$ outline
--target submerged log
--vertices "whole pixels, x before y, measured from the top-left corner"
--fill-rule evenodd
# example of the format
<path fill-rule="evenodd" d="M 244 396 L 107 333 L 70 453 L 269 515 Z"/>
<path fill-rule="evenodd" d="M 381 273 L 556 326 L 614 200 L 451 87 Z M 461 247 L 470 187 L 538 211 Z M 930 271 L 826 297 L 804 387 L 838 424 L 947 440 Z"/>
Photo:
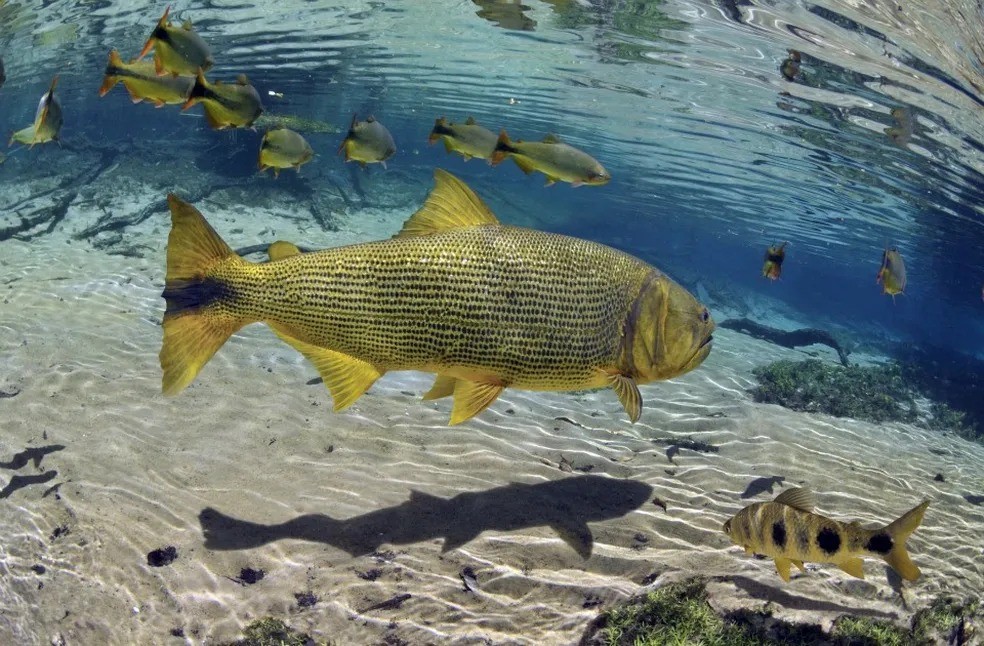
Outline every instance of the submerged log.
<path fill-rule="evenodd" d="M 730 329 L 785 347 L 792 348 L 817 344 L 827 345 L 837 352 L 841 362 L 845 366 L 849 366 L 848 357 L 849 352 L 827 331 L 813 328 L 806 328 L 790 331 L 769 327 L 744 318 L 739 319 L 728 319 L 720 323 L 719 327 Z"/>

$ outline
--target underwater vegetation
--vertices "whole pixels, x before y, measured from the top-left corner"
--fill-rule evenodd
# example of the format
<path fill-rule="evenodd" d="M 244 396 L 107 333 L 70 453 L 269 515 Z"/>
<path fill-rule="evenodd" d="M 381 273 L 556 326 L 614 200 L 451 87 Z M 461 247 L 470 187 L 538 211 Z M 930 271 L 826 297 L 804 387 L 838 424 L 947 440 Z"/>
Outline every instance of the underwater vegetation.
<path fill-rule="evenodd" d="M 253 622 L 244 628 L 244 638 L 226 645 L 227 646 L 305 646 L 317 644 L 308 634 L 301 633 L 290 627 L 281 620 L 270 617 L 266 617 Z"/>
<path fill-rule="evenodd" d="M 909 628 L 882 621 L 846 615 L 836 620 L 828 634 L 819 625 L 793 624 L 773 617 L 767 612 L 742 610 L 719 615 L 707 601 L 706 580 L 696 577 L 663 586 L 603 612 L 587 631 L 580 644 L 615 646 L 661 646 L 669 644 L 713 644 L 719 646 L 840 645 L 873 646 L 927 646 L 935 644 L 970 644 L 982 618 L 980 602 L 976 600 L 963 602 L 947 597 L 937 598 L 931 606 L 916 613 Z"/>
<path fill-rule="evenodd" d="M 969 423 L 967 414 L 934 397 L 935 391 L 926 387 L 929 375 L 916 365 L 896 362 L 874 366 L 838 366 L 813 359 L 801 361 L 783 360 L 755 368 L 753 372 L 760 384 L 751 391 L 756 402 L 778 404 L 796 411 L 815 412 L 879 423 L 888 421 L 917 422 L 934 430 L 952 432 L 966 439 L 984 441 L 980 427 Z M 921 414 L 915 399 L 922 396 L 932 400 L 928 414 Z"/>

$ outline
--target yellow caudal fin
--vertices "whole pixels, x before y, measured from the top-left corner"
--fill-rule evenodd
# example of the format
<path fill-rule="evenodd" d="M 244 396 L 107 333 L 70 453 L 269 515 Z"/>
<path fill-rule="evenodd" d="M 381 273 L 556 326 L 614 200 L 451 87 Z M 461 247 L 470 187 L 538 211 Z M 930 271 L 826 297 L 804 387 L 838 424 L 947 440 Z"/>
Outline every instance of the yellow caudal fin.
<path fill-rule="evenodd" d="M 921 574 L 919 568 L 911 561 L 906 548 L 906 542 L 909 536 L 919 527 L 930 501 L 926 500 L 880 531 L 875 531 L 869 539 L 865 547 L 871 553 L 882 557 L 904 580 L 915 581 Z"/>
<path fill-rule="evenodd" d="M 498 221 L 486 205 L 464 182 L 442 169 L 435 169 L 435 187 L 428 196 L 423 206 L 408 219 L 396 237 L 423 236 L 453 229 L 487 225 L 497 225 Z"/>
<path fill-rule="evenodd" d="M 334 412 L 339 412 L 350 406 L 369 389 L 372 385 L 385 372 L 369 363 L 351 356 L 307 343 L 293 336 L 290 330 L 280 325 L 270 324 L 276 334 L 284 341 L 300 352 L 315 366 L 332 395 Z"/>
<path fill-rule="evenodd" d="M 168 395 L 176 394 L 190 384 L 201 369 L 230 336 L 248 321 L 230 315 L 227 308 L 215 308 L 217 304 L 233 299 L 233 290 L 225 283 L 209 276 L 209 270 L 221 261 L 242 261 L 211 227 L 197 209 L 171 194 L 168 199 L 172 220 L 166 255 L 166 277 L 163 295 L 166 301 L 166 310 L 163 319 L 163 343 L 159 358 L 163 372 L 162 391 Z"/>

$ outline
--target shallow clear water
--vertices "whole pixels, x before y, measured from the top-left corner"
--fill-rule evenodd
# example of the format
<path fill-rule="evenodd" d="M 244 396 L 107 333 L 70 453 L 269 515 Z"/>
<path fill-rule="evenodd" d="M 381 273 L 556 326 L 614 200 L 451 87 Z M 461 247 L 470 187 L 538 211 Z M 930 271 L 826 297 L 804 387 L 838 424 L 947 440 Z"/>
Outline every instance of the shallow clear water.
<path fill-rule="evenodd" d="M 873 424 L 753 403 L 753 367 L 810 352 L 837 361 L 823 346 L 788 350 L 723 328 L 705 365 L 677 380 L 643 387 L 644 418 L 630 426 L 611 391 L 554 395 L 508 391 L 490 410 L 460 427 L 446 428 L 448 404 L 419 401 L 430 382 L 419 374 L 389 374 L 350 410 L 336 415 L 311 366 L 261 326 L 246 328 L 220 351 L 189 390 L 174 399 L 160 396 L 159 352 L 168 191 L 189 197 L 235 248 L 286 238 L 315 249 L 391 237 L 432 187 L 434 168 L 445 168 L 471 184 L 503 222 L 584 237 L 631 252 L 665 271 L 704 299 L 718 321 L 744 316 L 778 328 L 826 328 L 848 343 L 861 364 L 905 357 L 940 377 L 932 394 L 982 421 L 984 232 L 984 10 L 971 0 L 902 6 L 896 3 L 469 1 L 174 3 L 172 16 L 191 19 L 216 56 L 210 79 L 248 74 L 269 113 L 319 121 L 298 127 L 318 154 L 312 162 L 275 180 L 255 172 L 261 131 L 211 131 L 197 109 L 133 105 L 120 86 L 101 99 L 97 92 L 110 48 L 135 56 L 164 6 L 132 2 L 8 2 L 0 2 L 0 51 L 7 78 L 0 90 L 0 129 L 23 128 L 55 73 L 65 117 L 60 144 L 6 149 L 0 162 L 0 460 L 11 463 L 0 475 L 0 643 L 180 643 L 233 639 L 250 619 L 274 613 L 319 638 L 366 644 L 390 636 L 414 643 L 571 643 L 601 608 L 638 591 L 652 576 L 696 572 L 716 577 L 722 606 L 775 601 L 793 618 L 856 612 L 901 619 L 939 592 L 969 593 L 982 587 L 984 447 L 907 423 Z M 817 490 L 824 514 L 884 524 L 926 496 L 935 500 L 911 547 L 925 576 L 901 593 L 870 560 L 866 582 L 847 580 L 830 565 L 782 583 L 767 562 L 748 559 L 719 532 L 721 522 L 748 502 L 739 496 L 754 479 L 775 474 Z M 543 177 L 449 154 L 426 138 L 441 114 L 532 140 L 553 132 L 602 161 L 614 179 L 604 187 L 543 186 Z M 386 167 L 363 170 L 334 155 L 352 114 L 373 114 L 391 130 L 399 150 Z M 906 293 L 892 300 L 874 282 L 885 244 L 899 246 L 909 271 Z M 762 254 L 777 241 L 790 242 L 780 281 L 761 278 Z M 147 551 L 176 545 L 179 559 L 163 569 L 147 566 Z M 889 136 L 897 107 L 909 111 L 912 127 L 901 142 Z M 414 597 L 398 610 L 363 612 L 375 603 L 407 592 Z M 718 452 L 665 451 L 690 437 L 712 444 Z M 477 570 L 481 592 L 464 592 L 458 575 L 465 565 Z M 792 82 L 779 71 L 791 48 L 802 54 Z M 254 586 L 233 581 L 247 565 L 268 573 Z M 28 449 L 55 446 L 41 456 L 15 468 L 12 456 Z M 320 601 L 302 608 L 294 594 L 311 591 Z M 666 513 L 649 502 L 654 495 L 669 502 Z"/>

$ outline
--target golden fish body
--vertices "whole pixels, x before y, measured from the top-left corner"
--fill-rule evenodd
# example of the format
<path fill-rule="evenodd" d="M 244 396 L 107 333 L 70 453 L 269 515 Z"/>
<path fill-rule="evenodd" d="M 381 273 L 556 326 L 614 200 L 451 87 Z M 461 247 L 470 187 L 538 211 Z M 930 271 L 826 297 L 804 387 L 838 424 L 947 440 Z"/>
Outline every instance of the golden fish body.
<path fill-rule="evenodd" d="M 104 96 L 118 83 L 122 83 L 127 90 L 133 102 L 137 103 L 146 100 L 154 103 L 156 107 L 162 107 L 166 104 L 184 104 L 188 99 L 196 78 L 189 76 L 157 76 L 153 63 L 143 61 L 123 62 L 117 50 L 112 50 L 104 75 L 104 79 L 99 91 L 100 96 Z"/>
<path fill-rule="evenodd" d="M 394 155 L 396 151 L 395 143 L 388 129 L 371 116 L 361 122 L 357 120 L 357 115 L 353 115 L 349 131 L 340 146 L 338 152 L 344 154 L 346 162 L 355 161 L 364 166 L 369 163 L 381 163 L 385 166 L 385 161 Z"/>
<path fill-rule="evenodd" d="M 267 264 L 250 264 L 232 253 L 193 207 L 171 197 L 173 226 L 169 241 L 164 344 L 161 353 L 164 393 L 176 393 L 186 386 L 229 335 L 246 323 L 262 321 L 315 364 L 332 394 L 336 411 L 347 407 L 388 370 L 422 370 L 439 375 L 425 400 L 454 395 L 452 425 L 483 411 L 507 387 L 535 390 L 574 390 L 612 386 L 634 422 L 642 409 L 637 384 L 671 378 L 697 367 L 709 353 L 714 324 L 705 308 L 680 286 L 643 261 L 600 244 L 556 234 L 500 225 L 477 196 L 451 174 L 436 172 L 437 185 L 425 204 L 393 239 L 307 253 L 278 247 Z"/>
<path fill-rule="evenodd" d="M 136 59 L 142 58 L 153 49 L 155 71 L 158 76 L 167 73 L 175 76 L 182 75 L 194 76 L 199 70 L 207 71 L 215 64 L 209 46 L 193 28 L 189 21 L 178 27 L 173 25 L 168 20 L 170 7 L 167 8 Z"/>
<path fill-rule="evenodd" d="M 32 147 L 36 144 L 41 144 L 57 140 L 63 123 L 63 113 L 60 103 L 54 93 L 59 77 L 55 76 L 48 91 L 43 95 L 39 101 L 34 121 L 31 125 L 13 133 L 8 145 L 11 145 L 16 142 Z"/>
<path fill-rule="evenodd" d="M 765 255 L 765 259 L 762 272 L 763 276 L 773 280 L 779 279 L 781 272 L 781 267 L 784 260 L 785 254 L 784 250 L 787 243 L 784 242 L 780 245 L 774 245 L 768 248 Z"/>
<path fill-rule="evenodd" d="M 207 123 L 214 129 L 245 127 L 251 127 L 263 111 L 263 107 L 259 94 L 244 75 L 240 75 L 235 83 L 223 83 L 219 81 L 213 84 L 206 80 L 203 73 L 199 70 L 188 100 L 181 110 L 185 110 L 200 102 L 203 106 Z"/>
<path fill-rule="evenodd" d="M 499 136 L 491 160 L 492 165 L 497 165 L 509 155 L 526 175 L 537 170 L 547 176 L 547 186 L 551 185 L 557 181 L 570 182 L 573 186 L 588 185 L 604 185 L 612 178 L 602 165 L 588 154 L 561 141 L 554 135 L 548 135 L 540 142 L 511 141 L 504 129 Z"/>
<path fill-rule="evenodd" d="M 432 144 L 442 139 L 447 152 L 459 152 L 466 162 L 474 157 L 485 159 L 490 161 L 496 145 L 497 137 L 495 133 L 477 124 L 473 117 L 469 117 L 464 124 L 456 124 L 448 122 L 442 117 L 437 119 L 428 140 Z"/>
<path fill-rule="evenodd" d="M 895 295 L 904 293 L 907 280 L 905 265 L 901 255 L 897 248 L 885 248 L 880 269 L 876 277 L 876 283 L 881 283 L 883 290 L 883 294 L 891 295 L 894 299 Z"/>
<path fill-rule="evenodd" d="M 724 524 L 724 532 L 738 545 L 744 547 L 747 553 L 759 553 L 773 558 L 778 572 L 784 581 L 789 581 L 791 564 L 804 570 L 804 562 L 831 563 L 855 577 L 864 578 L 862 556 L 884 559 L 903 579 L 911 581 L 919 577 L 920 571 L 911 560 L 906 549 L 906 539 L 918 527 L 929 504 L 928 499 L 889 525 L 875 529 L 865 529 L 857 523 L 845 524 L 813 512 L 814 505 L 811 492 L 802 488 L 792 488 L 781 493 L 774 501 L 750 504 Z"/>
<path fill-rule="evenodd" d="M 279 175 L 279 169 L 293 167 L 300 173 L 300 166 L 313 158 L 314 151 L 305 139 L 297 133 L 287 128 L 278 128 L 267 132 L 262 139 L 258 163 L 261 173 L 269 168 L 273 168 L 275 176 Z"/>

